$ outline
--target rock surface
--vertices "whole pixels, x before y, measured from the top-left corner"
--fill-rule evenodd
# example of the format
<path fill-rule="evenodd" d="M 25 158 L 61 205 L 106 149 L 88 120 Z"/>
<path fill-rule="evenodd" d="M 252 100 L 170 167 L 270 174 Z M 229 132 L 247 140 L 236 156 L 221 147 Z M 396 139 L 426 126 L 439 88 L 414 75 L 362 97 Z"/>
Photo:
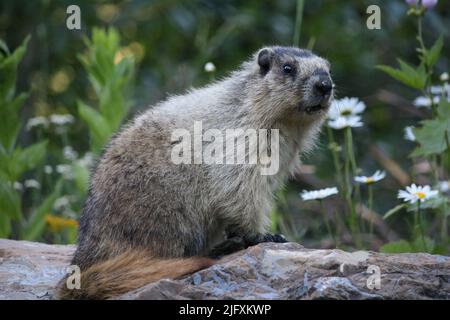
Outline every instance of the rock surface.
<path fill-rule="evenodd" d="M 304 248 L 300 245 L 292 243 L 283 244 L 265 243 L 223 258 L 216 265 L 179 280 L 164 279 L 118 297 L 118 299 L 450 299 L 450 257 L 426 254 L 382 254 L 373 252 L 359 251 L 351 253 L 338 250 L 316 250 Z M 52 299 L 54 286 L 63 275 L 75 246 L 48 245 L 23 241 L 0 240 L 0 299 Z"/>

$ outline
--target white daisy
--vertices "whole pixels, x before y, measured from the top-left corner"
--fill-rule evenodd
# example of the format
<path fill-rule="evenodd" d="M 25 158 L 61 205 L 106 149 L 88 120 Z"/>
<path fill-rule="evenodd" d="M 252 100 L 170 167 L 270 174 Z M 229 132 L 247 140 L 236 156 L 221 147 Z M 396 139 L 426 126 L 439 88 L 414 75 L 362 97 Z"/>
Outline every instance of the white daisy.
<path fill-rule="evenodd" d="M 39 182 L 33 179 L 28 179 L 30 180 L 25 180 L 24 183 L 25 187 L 28 188 L 40 189 L 41 186 Z"/>
<path fill-rule="evenodd" d="M 432 95 L 441 95 L 443 93 L 444 89 L 444 87 L 440 85 L 434 85 L 430 87 L 430 91 Z"/>
<path fill-rule="evenodd" d="M 83 158 L 79 159 L 78 163 L 84 167 L 89 168 L 91 168 L 94 164 L 94 156 L 91 152 L 87 152 L 84 156 Z"/>
<path fill-rule="evenodd" d="M 340 116 L 340 117 L 333 119 L 328 120 L 328 124 L 331 128 L 336 129 L 342 129 L 348 127 L 360 127 L 364 125 L 361 121 L 361 117 L 359 116 Z"/>
<path fill-rule="evenodd" d="M 71 166 L 70 165 L 62 164 L 61 164 L 56 166 L 56 172 L 60 173 L 65 178 L 68 180 L 70 180 L 74 179 L 74 173 Z"/>
<path fill-rule="evenodd" d="M 327 188 L 318 190 L 308 191 L 304 191 L 300 194 L 302 198 L 304 201 L 311 200 L 319 200 L 323 199 L 327 197 L 338 193 L 338 189 L 335 187 L 331 187 L 333 188 Z"/>
<path fill-rule="evenodd" d="M 44 168 L 44 172 L 47 174 L 52 174 L 53 172 L 53 167 L 49 165 L 45 165 Z"/>
<path fill-rule="evenodd" d="M 13 184 L 14 189 L 18 191 L 22 191 L 23 190 L 23 186 L 22 183 L 15 181 Z"/>
<path fill-rule="evenodd" d="M 372 184 L 381 180 L 384 178 L 385 178 L 386 174 L 384 171 L 377 170 L 373 175 L 368 177 L 364 176 L 358 176 L 354 177 L 354 180 L 357 182 L 367 184 Z"/>
<path fill-rule="evenodd" d="M 443 82 L 445 82 L 449 80 L 449 74 L 446 72 L 442 73 L 440 76 L 440 80 Z"/>
<path fill-rule="evenodd" d="M 419 96 L 413 101 L 413 105 L 417 107 L 417 108 L 424 107 L 431 107 L 433 101 L 434 104 L 438 104 L 440 100 L 440 97 L 438 96 L 433 97 L 433 100 L 432 100 L 428 97 L 423 96 Z"/>
<path fill-rule="evenodd" d="M 62 126 L 68 124 L 73 123 L 75 119 L 74 118 L 72 115 L 68 114 L 54 114 L 50 116 L 50 122 L 56 125 L 58 125 Z"/>
<path fill-rule="evenodd" d="M 77 159 L 78 155 L 78 153 L 70 146 L 66 146 L 63 148 L 63 152 L 64 158 L 66 158 L 68 160 L 73 160 Z"/>
<path fill-rule="evenodd" d="M 416 138 L 412 129 L 415 128 L 412 126 L 408 126 L 404 128 L 404 138 L 407 140 L 412 141 L 416 141 Z"/>
<path fill-rule="evenodd" d="M 70 205 L 70 201 L 69 197 L 65 196 L 62 197 L 58 198 L 57 198 L 54 203 L 53 206 L 54 209 L 58 211 L 63 209 Z"/>
<path fill-rule="evenodd" d="M 406 187 L 406 191 L 401 189 L 398 193 L 398 199 L 402 199 L 406 202 L 409 202 L 408 201 L 412 204 L 416 203 L 418 201 L 423 202 L 438 195 L 438 191 L 436 190 L 431 190 L 430 186 L 426 185 L 427 186 L 416 186 L 415 184 L 411 184 L 413 185 Z"/>
<path fill-rule="evenodd" d="M 365 110 L 366 106 L 363 102 L 354 97 L 350 98 L 346 97 L 333 101 L 331 105 L 327 116 L 331 119 L 336 119 L 343 116 L 356 116 L 360 114 Z"/>
<path fill-rule="evenodd" d="M 214 72 L 216 69 L 215 65 L 211 62 L 207 62 L 204 67 L 204 70 L 209 73 Z"/>
<path fill-rule="evenodd" d="M 26 130 L 31 130 L 32 128 L 41 126 L 45 128 L 47 128 L 49 124 L 49 122 L 47 118 L 42 116 L 37 116 L 39 117 L 34 117 L 29 119 L 27 122 L 26 126 Z"/>
<path fill-rule="evenodd" d="M 438 184 L 438 189 L 443 193 L 447 193 L 450 189 L 450 181 L 440 181 Z"/>

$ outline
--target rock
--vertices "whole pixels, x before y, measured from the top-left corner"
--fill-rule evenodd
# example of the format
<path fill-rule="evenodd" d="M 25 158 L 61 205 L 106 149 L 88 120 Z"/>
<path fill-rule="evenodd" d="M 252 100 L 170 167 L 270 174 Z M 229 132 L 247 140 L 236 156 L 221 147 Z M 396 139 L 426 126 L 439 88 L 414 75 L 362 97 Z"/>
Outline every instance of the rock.
<path fill-rule="evenodd" d="M 291 243 L 281 244 L 268 243 L 259 245 L 226 257 L 213 266 L 178 280 L 164 279 L 118 297 L 117 299 L 450 299 L 450 257 L 420 253 L 410 254 L 383 254 L 365 251 L 347 252 L 340 250 L 321 250 L 307 249 L 298 244 Z M 0 299 L 48 299 L 52 297 L 54 287 L 63 274 L 74 250 L 74 246 L 49 245 L 22 241 L 0 240 Z M 380 281 L 376 282 L 378 274 Z"/>
<path fill-rule="evenodd" d="M 33 242 L 8 240 L 0 239 L 0 299 L 50 299 L 53 294 L 53 289 L 57 282 L 62 278 L 75 250 L 75 246 L 71 245 L 51 245 Z"/>

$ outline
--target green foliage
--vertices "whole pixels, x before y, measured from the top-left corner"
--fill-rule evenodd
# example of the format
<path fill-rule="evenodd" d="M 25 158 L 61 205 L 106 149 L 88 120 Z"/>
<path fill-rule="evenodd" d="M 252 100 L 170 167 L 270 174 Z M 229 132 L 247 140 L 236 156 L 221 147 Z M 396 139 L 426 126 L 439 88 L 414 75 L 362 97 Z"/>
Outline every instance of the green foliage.
<path fill-rule="evenodd" d="M 37 208 L 32 213 L 29 220 L 26 225 L 23 236 L 24 239 L 32 241 L 39 239 L 43 232 L 45 227 L 45 215 L 51 211 L 54 204 L 56 200 L 61 194 L 64 180 L 61 177 L 56 184 L 54 190 L 47 198 L 43 200 L 42 204 Z"/>
<path fill-rule="evenodd" d="M 419 48 L 416 49 L 420 63 L 417 69 L 399 59 L 400 69 L 382 65 L 377 67 L 409 87 L 418 90 L 423 94 L 422 98 L 430 101 L 431 117 L 420 122 L 420 127 L 413 128 L 413 134 L 418 145 L 410 156 L 414 158 L 425 158 L 432 169 L 430 173 L 432 181 L 437 184 L 441 176 L 448 177 L 443 171 L 450 170 L 450 166 L 446 167 L 442 160 L 447 156 L 450 165 L 450 99 L 445 92 L 448 85 L 447 80 L 442 79 L 445 85 L 441 87 L 444 92 L 439 98 L 439 104 L 436 105 L 432 90 L 434 67 L 440 58 L 444 44 L 442 34 L 429 49 L 425 46 L 422 29 L 422 16 L 426 11 L 422 6 L 418 12 L 410 11 L 417 16 Z M 415 241 L 409 242 L 403 240 L 386 244 L 379 249 L 384 252 L 417 252 L 422 251 L 443 253 L 449 250 L 444 248 L 448 245 L 448 219 L 449 214 L 448 205 L 449 201 L 448 196 L 440 194 L 436 197 L 426 200 L 422 203 L 416 204 L 399 204 L 384 215 L 384 220 L 405 209 L 414 217 L 413 237 Z M 426 210 L 428 214 L 441 213 L 434 216 L 441 220 L 442 225 L 440 243 L 436 245 L 435 240 L 425 236 L 425 230 L 426 224 L 423 220 L 421 210 Z"/>
<path fill-rule="evenodd" d="M 412 88 L 421 90 L 425 87 L 426 81 L 426 72 L 424 64 L 421 64 L 416 68 L 412 66 L 400 59 L 398 59 L 399 64 L 401 69 L 396 69 L 389 66 L 383 65 L 378 65 L 377 68 L 383 71 L 395 79 Z"/>
<path fill-rule="evenodd" d="M 437 113 L 435 118 L 431 120 L 425 120 L 421 122 L 421 127 L 413 129 L 417 141 L 419 145 L 413 152 L 411 156 L 415 157 L 420 156 L 428 156 L 436 154 L 440 154 L 449 148 L 450 138 L 450 103 L 446 99 L 442 98 L 437 109 Z"/>
<path fill-rule="evenodd" d="M 418 49 L 418 50 L 421 55 L 421 60 L 424 61 L 425 65 L 430 69 L 434 66 L 440 57 L 443 47 L 444 43 L 443 42 L 443 36 L 441 35 L 435 43 L 430 49 L 422 48 Z"/>
<path fill-rule="evenodd" d="M 383 219 L 386 219 L 401 211 L 402 210 L 408 206 L 405 204 L 400 204 L 396 206 L 388 211 L 383 217 Z"/>
<path fill-rule="evenodd" d="M 419 238 L 411 242 L 402 239 L 394 242 L 390 242 L 380 247 L 380 252 L 385 253 L 404 253 L 427 252 L 434 252 L 435 248 L 435 242 L 427 237 L 423 240 Z"/>
<path fill-rule="evenodd" d="M 25 52 L 29 37 L 27 37 L 21 46 L 16 49 L 12 54 L 9 54 L 9 50 L 0 51 L 0 122 L 0 150 L 3 154 L 10 152 L 14 145 L 20 130 L 19 110 L 27 96 L 25 93 L 15 96 L 17 72 L 18 65 L 22 59 Z"/>
<path fill-rule="evenodd" d="M 120 38 L 118 32 L 112 28 L 106 31 L 100 29 L 94 28 L 92 34 L 92 40 L 85 39 L 85 43 L 87 47 L 87 51 L 84 55 L 80 55 L 79 58 L 88 74 L 89 80 L 93 88 L 98 99 L 98 111 L 82 101 L 78 101 L 78 111 L 81 118 L 85 121 L 89 128 L 91 136 L 92 148 L 95 152 L 99 152 L 106 143 L 113 133 L 117 131 L 128 111 L 130 106 L 130 102 L 127 98 L 127 94 L 134 71 L 134 59 L 130 56 L 128 56 L 120 50 Z"/>
<path fill-rule="evenodd" d="M 25 53 L 29 37 L 27 37 L 22 44 L 11 55 L 7 49 L 0 56 L 0 72 L 1 76 L 0 81 L 0 187 L 0 237 L 8 237 L 12 230 L 11 225 L 12 221 L 21 221 L 23 215 L 21 205 L 21 198 L 19 193 L 14 187 L 14 183 L 18 181 L 24 173 L 37 167 L 45 158 L 47 142 L 43 141 L 24 148 L 15 145 L 21 127 L 20 114 L 20 109 L 28 94 L 23 93 L 15 96 L 15 84 L 17 76 L 17 68 Z M 3 43 L 2 47 L 6 47 Z"/>

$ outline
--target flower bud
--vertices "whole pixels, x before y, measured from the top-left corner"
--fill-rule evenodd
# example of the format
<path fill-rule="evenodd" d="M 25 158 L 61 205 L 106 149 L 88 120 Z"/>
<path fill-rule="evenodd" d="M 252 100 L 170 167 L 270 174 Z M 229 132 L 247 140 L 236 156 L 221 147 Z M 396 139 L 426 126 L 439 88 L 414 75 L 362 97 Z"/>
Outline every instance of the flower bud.
<path fill-rule="evenodd" d="M 436 5 L 438 1 L 439 0 L 422 0 L 422 5 L 428 10 L 429 10 L 433 9 Z"/>
<path fill-rule="evenodd" d="M 204 70 L 207 72 L 214 72 L 216 69 L 215 65 L 211 62 L 207 62 L 204 67 Z"/>

